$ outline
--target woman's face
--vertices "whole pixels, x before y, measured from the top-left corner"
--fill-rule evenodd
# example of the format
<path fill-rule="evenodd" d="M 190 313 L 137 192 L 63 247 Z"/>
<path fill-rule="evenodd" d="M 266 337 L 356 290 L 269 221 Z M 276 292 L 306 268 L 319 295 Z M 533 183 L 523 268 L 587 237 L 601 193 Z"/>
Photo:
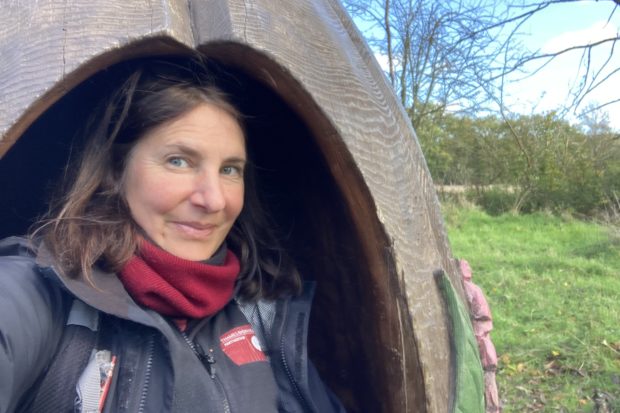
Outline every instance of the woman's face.
<path fill-rule="evenodd" d="M 139 139 L 129 156 L 123 183 L 124 194 L 134 220 L 156 244 L 168 252 L 181 258 L 198 261 L 210 258 L 226 237 L 243 207 L 244 191 L 243 173 L 246 161 L 245 139 L 238 123 L 231 115 L 213 105 L 202 104 L 187 113 L 150 131 Z"/>

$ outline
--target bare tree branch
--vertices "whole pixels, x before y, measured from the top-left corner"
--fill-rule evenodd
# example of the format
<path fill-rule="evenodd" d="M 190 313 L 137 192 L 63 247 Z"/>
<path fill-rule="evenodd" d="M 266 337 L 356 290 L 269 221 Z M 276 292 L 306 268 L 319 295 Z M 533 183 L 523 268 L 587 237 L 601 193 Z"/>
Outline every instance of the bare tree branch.
<path fill-rule="evenodd" d="M 498 4 L 491 0 L 438 2 L 430 0 L 342 0 L 350 12 L 373 25 L 369 31 L 371 44 L 387 58 L 386 73 L 416 127 L 422 117 L 438 113 L 439 108 L 464 111 L 472 113 L 492 110 L 497 105 L 504 110 L 504 92 L 509 75 L 512 82 L 534 76 L 562 55 L 582 51 L 581 63 L 574 70 L 576 81 L 571 92 L 572 98 L 561 111 L 576 110 L 592 92 L 602 88 L 620 69 L 613 67 L 613 58 L 619 36 L 613 36 L 590 43 L 575 45 L 551 52 L 525 50 L 521 43 L 525 26 L 534 16 L 555 6 L 573 3 L 580 0 L 523 1 Z M 607 58 L 601 63 L 597 51 L 597 60 L 592 59 L 594 51 L 606 47 L 610 49 Z M 610 21 L 619 4 L 620 0 L 614 0 L 606 20 Z"/>
<path fill-rule="evenodd" d="M 588 44 L 574 46 L 568 47 L 552 53 L 534 54 L 521 59 L 515 63 L 513 67 L 516 68 L 521 67 L 530 62 L 538 60 L 547 59 L 554 59 L 560 56 L 569 52 L 578 50 L 591 49 L 598 46 L 611 42 L 615 43 L 616 41 L 620 40 L 620 36 L 616 36 L 600 40 L 596 42 Z"/>

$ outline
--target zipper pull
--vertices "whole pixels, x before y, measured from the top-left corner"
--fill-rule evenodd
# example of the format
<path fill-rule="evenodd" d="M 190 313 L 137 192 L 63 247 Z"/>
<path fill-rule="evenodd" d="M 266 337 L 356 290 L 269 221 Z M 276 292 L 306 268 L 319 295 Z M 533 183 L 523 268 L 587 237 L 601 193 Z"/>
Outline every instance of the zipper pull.
<path fill-rule="evenodd" d="M 194 344 L 196 349 L 197 354 L 201 362 L 208 372 L 211 378 L 215 378 L 215 366 L 216 360 L 212 354 L 212 350 L 210 350 L 209 354 L 206 354 L 202 348 L 199 343 L 195 342 Z"/>
<path fill-rule="evenodd" d="M 215 365 L 216 361 L 213 355 L 212 354 L 208 354 L 209 355 L 206 355 L 206 365 L 203 360 L 203 362 L 212 379 L 216 378 L 215 377 Z"/>

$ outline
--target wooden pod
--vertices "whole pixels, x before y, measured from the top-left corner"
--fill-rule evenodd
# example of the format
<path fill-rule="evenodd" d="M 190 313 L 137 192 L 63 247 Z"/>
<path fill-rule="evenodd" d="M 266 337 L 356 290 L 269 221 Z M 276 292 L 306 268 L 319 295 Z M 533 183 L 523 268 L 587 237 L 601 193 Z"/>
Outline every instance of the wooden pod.
<path fill-rule="evenodd" d="M 451 256 L 433 186 L 412 126 L 363 39 L 337 0 L 163 0 L 147 1 L 105 0 L 5 0 L 1 1 L 0 50 L 0 235 L 23 232 L 35 216 L 46 208 L 47 193 L 60 174 L 71 148 L 71 139 L 102 88 L 101 81 L 114 76 L 114 70 L 103 70 L 136 57 L 187 54 L 192 48 L 219 62 L 243 84 L 247 110 L 256 121 L 250 125 L 250 149 L 263 173 L 259 178 L 268 210 L 288 236 L 287 246 L 304 274 L 317 278 L 318 290 L 312 318 L 311 353 L 323 376 L 352 412 L 449 412 L 454 383 L 454 370 L 447 315 L 432 273 L 442 267 L 461 288 Z"/>

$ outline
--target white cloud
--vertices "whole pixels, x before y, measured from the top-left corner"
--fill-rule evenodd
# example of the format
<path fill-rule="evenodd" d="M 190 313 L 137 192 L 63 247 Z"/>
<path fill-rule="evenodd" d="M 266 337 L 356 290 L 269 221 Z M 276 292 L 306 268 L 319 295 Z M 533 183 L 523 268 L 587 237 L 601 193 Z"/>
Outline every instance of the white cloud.
<path fill-rule="evenodd" d="M 389 70 L 389 60 L 387 55 L 380 52 L 375 51 L 374 56 L 377 61 L 382 69 L 386 72 L 390 71 Z"/>
<path fill-rule="evenodd" d="M 587 28 L 563 33 L 547 41 L 542 47 L 542 51 L 545 53 L 555 53 L 571 47 L 595 43 L 604 39 L 610 38 L 618 36 L 618 27 L 615 27 L 612 22 L 600 21 Z"/>

